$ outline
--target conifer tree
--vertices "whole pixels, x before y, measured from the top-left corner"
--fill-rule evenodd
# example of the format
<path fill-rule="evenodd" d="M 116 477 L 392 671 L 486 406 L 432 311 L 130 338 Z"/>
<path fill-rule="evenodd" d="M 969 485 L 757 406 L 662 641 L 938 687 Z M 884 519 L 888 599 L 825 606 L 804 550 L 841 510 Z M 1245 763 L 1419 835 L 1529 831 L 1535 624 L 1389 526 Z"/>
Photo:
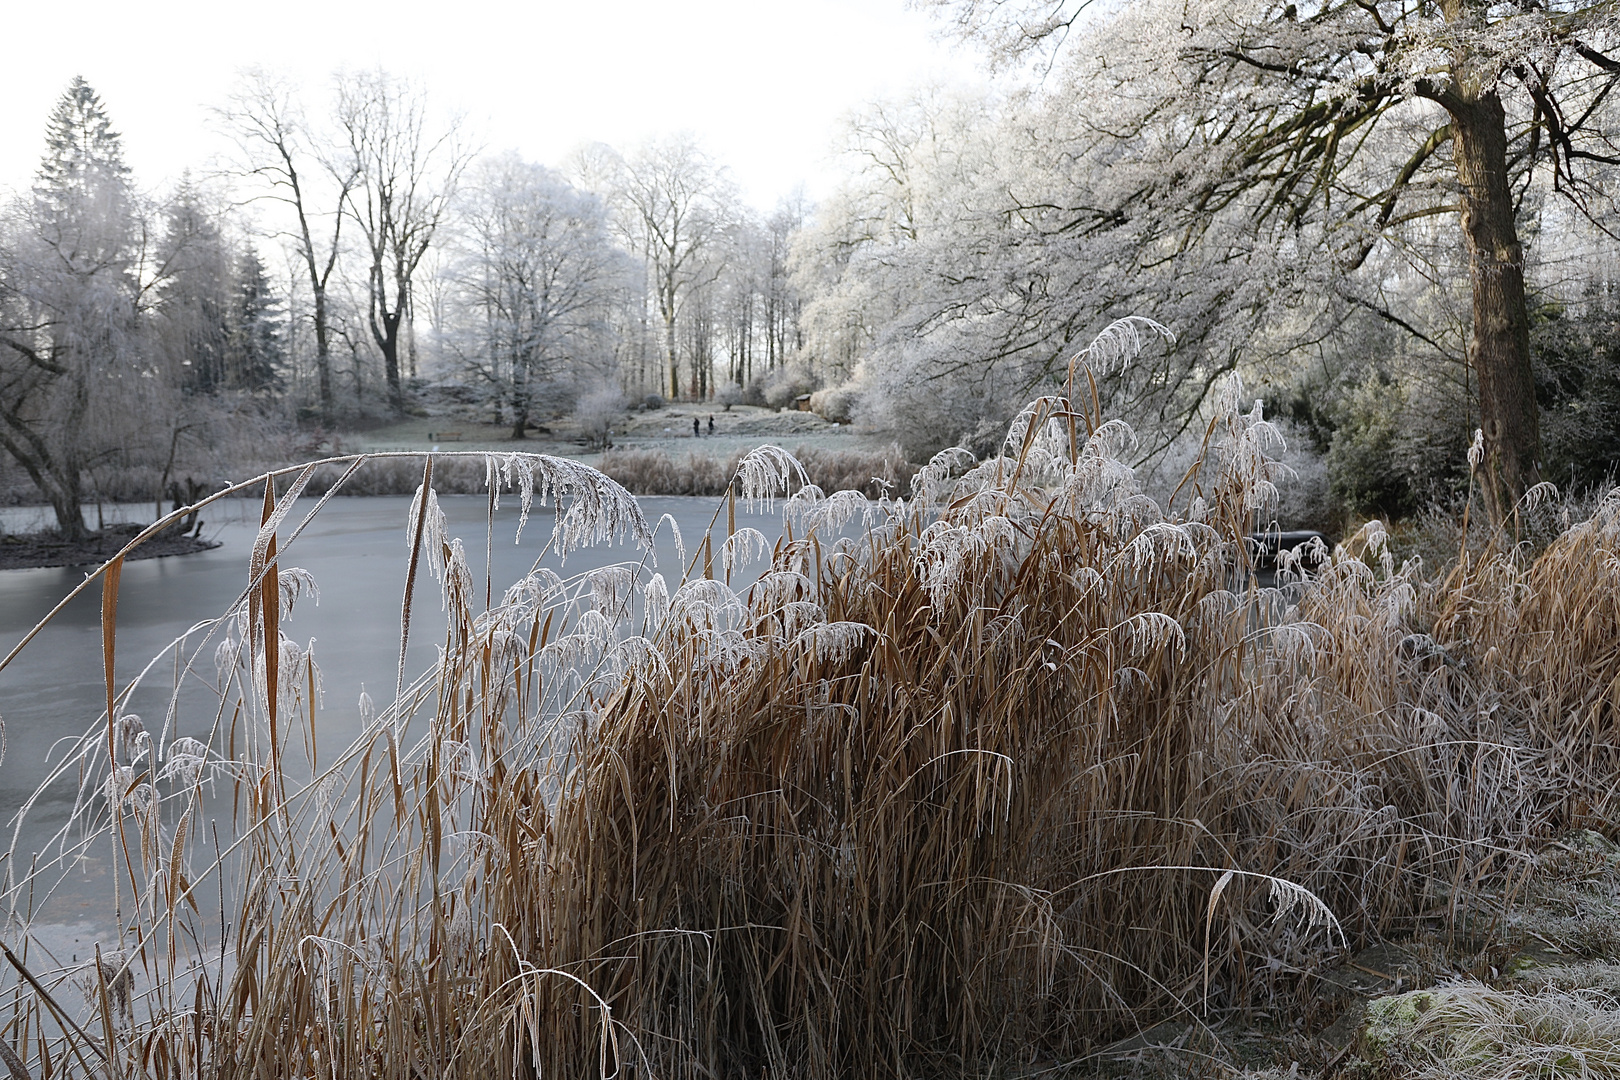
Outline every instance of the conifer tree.
<path fill-rule="evenodd" d="M 128 183 L 129 172 L 122 156 L 122 137 L 113 127 L 99 96 L 81 76 L 75 76 L 52 112 L 47 125 L 46 150 L 34 188 L 36 198 L 62 219 L 70 220 L 109 195 L 122 195 Z"/>
<path fill-rule="evenodd" d="M 233 309 L 234 257 L 216 219 L 197 188 L 186 177 L 167 206 L 164 235 L 160 241 L 158 263 L 163 282 L 160 287 L 163 339 L 169 367 L 176 374 L 178 384 L 192 391 L 213 392 L 230 384 L 227 354 L 229 323 Z"/>
<path fill-rule="evenodd" d="M 229 345 L 230 374 L 231 386 L 250 391 L 275 391 L 281 387 L 281 374 L 286 362 L 285 344 L 281 301 L 274 293 L 264 266 L 255 249 L 250 245 L 242 251 L 237 264 L 235 283 L 235 301 Z"/>

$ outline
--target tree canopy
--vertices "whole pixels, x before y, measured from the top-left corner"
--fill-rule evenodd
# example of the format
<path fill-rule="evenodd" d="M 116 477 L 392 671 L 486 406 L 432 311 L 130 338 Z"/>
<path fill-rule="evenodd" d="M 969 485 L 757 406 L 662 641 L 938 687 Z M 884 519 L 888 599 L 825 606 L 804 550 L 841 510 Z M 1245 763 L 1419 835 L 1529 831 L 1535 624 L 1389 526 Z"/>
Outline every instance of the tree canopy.
<path fill-rule="evenodd" d="M 1612 3 L 1481 3 L 1468 0 L 1322 0 L 1318 3 L 1145 1 L 1108 14 L 1088 12 L 1089 3 L 936 0 L 962 32 L 988 41 L 1004 63 L 1041 55 L 1058 63 L 1076 135 L 1130 173 L 1107 203 L 1056 206 L 1072 230 L 1108 229 L 1131 219 L 1155 219 L 1143 236 L 1164 260 L 1209 244 L 1242 261 L 1249 237 L 1262 237 L 1271 256 L 1297 265 L 1324 260 L 1343 297 L 1399 325 L 1403 314 L 1381 303 L 1378 294 L 1430 218 L 1457 222 L 1472 299 L 1468 354 L 1474 373 L 1492 505 L 1503 506 L 1537 479 L 1540 453 L 1519 225 L 1527 204 L 1548 194 L 1562 195 L 1594 219 L 1608 212 L 1607 170 L 1620 162 L 1610 99 L 1620 68 L 1612 53 L 1617 20 Z M 1357 280 L 1347 276 L 1393 250 L 1396 258 Z"/>

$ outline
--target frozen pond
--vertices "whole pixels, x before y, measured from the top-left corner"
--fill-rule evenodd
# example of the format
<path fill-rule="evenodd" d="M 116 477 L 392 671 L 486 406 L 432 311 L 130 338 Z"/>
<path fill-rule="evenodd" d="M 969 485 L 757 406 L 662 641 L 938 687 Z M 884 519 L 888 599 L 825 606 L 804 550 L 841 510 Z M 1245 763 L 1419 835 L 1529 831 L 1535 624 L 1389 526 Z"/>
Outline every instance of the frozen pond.
<path fill-rule="evenodd" d="M 315 499 L 305 497 L 281 529 L 283 567 L 301 567 L 314 575 L 320 601 L 300 600 L 282 630 L 301 644 L 312 641 L 325 692 L 317 718 L 317 748 L 326 760 L 349 744 L 362 730 L 358 702 L 363 686 L 381 709 L 394 695 L 401 609 L 408 560 L 408 497 L 335 498 L 289 547 L 284 541 Z M 0 676 L 0 709 L 6 744 L 0 775 L 0 807 L 9 843 L 15 813 L 44 777 L 48 760 L 59 760 L 67 741 L 85 731 L 104 710 L 99 585 L 77 598 Z M 121 574 L 116 660 L 120 688 L 186 630 L 229 609 L 248 583 L 248 562 L 259 519 L 256 503 L 203 512 L 219 548 L 202 554 L 127 563 Z M 0 656 L 5 653 L 85 575 L 82 568 L 0 571 Z M 551 534 L 553 514 L 536 507 L 517 544 L 517 498 L 506 497 L 496 515 L 488 565 L 494 602 L 533 566 Z M 723 504 L 712 498 L 649 497 L 639 500 L 651 525 L 668 513 L 678 526 L 690 561 L 715 515 L 715 551 L 727 528 Z M 432 664 L 446 628 L 437 584 L 423 567 L 417 575 L 406 679 Z M 441 497 L 451 536 L 461 537 L 483 603 L 488 505 L 483 496 Z M 14 850 L 19 861 L 28 859 L 67 818 L 72 808 L 71 785 L 56 785 L 52 799 L 33 808 Z M 158 738 L 174 675 L 172 657 L 153 669 L 128 706 Z M 576 550 L 564 562 L 549 552 L 541 562 L 566 578 L 593 567 L 643 561 L 645 552 L 619 544 Z M 93 920 L 101 903 L 93 878 L 106 870 L 87 859 L 82 898 L 70 884 L 52 901 L 50 919 L 66 932 L 77 908 Z M 683 572 L 667 522 L 658 531 L 655 568 L 675 585 Z M 773 540 L 783 531 L 780 501 L 774 514 L 748 513 L 738 504 L 735 524 L 757 528 Z M 186 717 L 166 736 L 205 735 L 212 713 Z M 198 662 L 212 676 L 212 644 Z"/>

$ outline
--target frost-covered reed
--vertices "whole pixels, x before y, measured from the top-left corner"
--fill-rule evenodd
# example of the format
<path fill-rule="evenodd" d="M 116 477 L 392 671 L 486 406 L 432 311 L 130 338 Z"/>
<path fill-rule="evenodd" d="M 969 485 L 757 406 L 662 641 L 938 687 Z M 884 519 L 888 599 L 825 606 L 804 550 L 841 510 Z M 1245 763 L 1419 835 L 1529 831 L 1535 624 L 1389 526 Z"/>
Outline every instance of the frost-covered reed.
<path fill-rule="evenodd" d="M 730 527 L 717 552 L 701 542 L 687 574 L 630 556 L 622 566 L 566 578 L 546 569 L 481 589 L 434 511 L 431 462 L 409 522 L 416 591 L 437 587 L 449 623 L 436 664 L 401 676 L 394 701 L 361 704 L 364 734 L 335 760 L 316 760 L 311 726 L 321 694 L 317 656 L 282 633 L 283 615 L 314 583 L 283 561 L 297 550 L 308 469 L 268 495 L 251 585 L 236 608 L 185 637 L 142 678 L 174 677 L 189 737 L 127 716 L 129 686 L 108 682 L 108 709 L 51 774 L 78 792 L 74 818 L 34 863 L 15 849 L 5 867 L 9 958 L 0 1040 L 31 1075 L 286 1076 L 938 1076 L 1070 1060 L 1142 1022 L 1288 995 L 1344 940 L 1392 932 L 1418 913 L 1448 910 L 1548 829 L 1612 819 L 1620 659 L 1620 495 L 1532 560 L 1511 549 L 1467 550 L 1443 581 L 1395 560 L 1378 525 L 1339 546 L 1309 580 L 1285 568 L 1279 589 L 1256 587 L 1243 545 L 1276 480 L 1265 420 L 1231 396 L 1209 427 L 1204 459 L 1168 507 L 1143 496 L 1127 460 L 1130 430 L 1069 395 L 1036 401 L 996 458 L 941 454 L 905 490 L 872 502 L 806 485 L 790 455 L 764 454 L 734 476 L 733 499 L 787 498 L 782 539 Z M 616 537 L 643 544 L 654 530 L 622 488 L 581 465 L 521 456 L 478 458 L 491 492 L 560 499 L 555 546 Z M 58 882 L 85 853 L 116 855 L 106 886 L 123 932 L 90 967 L 68 968 L 24 944 Z M 103 572 L 106 650 L 116 649 L 116 564 Z"/>

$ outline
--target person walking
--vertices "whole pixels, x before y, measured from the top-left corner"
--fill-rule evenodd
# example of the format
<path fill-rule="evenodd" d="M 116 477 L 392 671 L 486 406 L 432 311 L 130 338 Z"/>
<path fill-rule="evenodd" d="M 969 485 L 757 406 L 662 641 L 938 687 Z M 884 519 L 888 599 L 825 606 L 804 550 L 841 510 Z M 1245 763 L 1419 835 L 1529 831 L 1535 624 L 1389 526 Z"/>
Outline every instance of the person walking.
<path fill-rule="evenodd" d="M 694 438 L 700 437 L 700 421 L 695 415 L 693 418 L 693 432 Z"/>
<path fill-rule="evenodd" d="M 708 418 L 707 427 L 708 435 L 713 438 L 715 431 L 715 424 L 713 416 L 711 414 Z"/>

